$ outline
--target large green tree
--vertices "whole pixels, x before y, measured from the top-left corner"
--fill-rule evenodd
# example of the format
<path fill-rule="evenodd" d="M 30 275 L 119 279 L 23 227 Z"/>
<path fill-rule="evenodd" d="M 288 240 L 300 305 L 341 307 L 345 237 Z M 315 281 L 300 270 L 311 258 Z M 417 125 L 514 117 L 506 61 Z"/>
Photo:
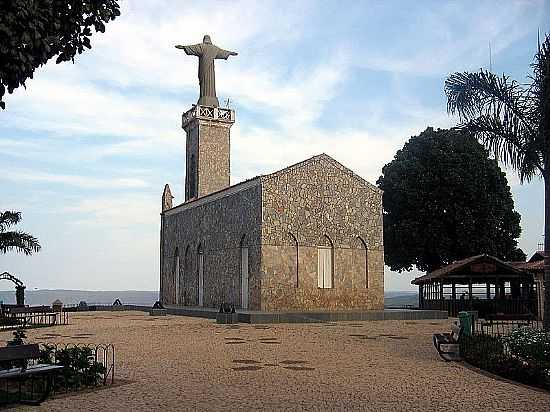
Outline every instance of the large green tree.
<path fill-rule="evenodd" d="M 545 197 L 544 249 L 545 289 L 544 328 L 550 330 L 550 34 L 546 36 L 536 55 L 532 64 L 533 73 L 530 77 L 530 83 L 523 86 L 505 75 L 500 76 L 484 70 L 475 73 L 465 72 L 451 74 L 445 82 L 445 90 L 448 101 L 448 111 L 453 114 L 458 113 L 461 122 L 457 129 L 471 133 L 487 146 L 491 152 L 506 164 L 516 169 L 522 182 L 528 182 L 537 177 L 544 179 Z"/>
<path fill-rule="evenodd" d="M 21 221 L 21 213 L 12 211 L 0 212 L 0 253 L 5 253 L 11 250 L 23 253 L 27 255 L 31 255 L 34 252 L 40 251 L 41 247 L 37 239 L 31 235 L 21 231 L 7 231 L 10 227 L 15 225 Z"/>
<path fill-rule="evenodd" d="M 44 64 L 53 57 L 57 56 L 56 63 L 73 60 L 76 54 L 81 54 L 85 48 L 91 48 L 90 38 L 92 34 L 92 28 L 96 31 L 104 32 L 106 23 L 120 15 L 118 0 L 0 0 L 0 108 L 5 109 L 3 97 L 7 89 L 10 94 L 18 87 L 25 84 L 26 79 L 33 77 L 34 70 Z"/>
<path fill-rule="evenodd" d="M 385 262 L 391 269 L 397 271 L 410 270 L 415 266 L 422 271 L 431 271 L 461 258 L 486 253 L 507 260 L 516 260 L 525 258 L 516 241 L 520 234 L 520 216 L 516 211 L 506 177 L 495 160 L 489 158 L 489 153 L 476 139 L 465 133 L 428 128 L 418 136 L 412 137 L 396 154 L 393 161 L 385 165 L 377 184 L 383 191 Z"/>

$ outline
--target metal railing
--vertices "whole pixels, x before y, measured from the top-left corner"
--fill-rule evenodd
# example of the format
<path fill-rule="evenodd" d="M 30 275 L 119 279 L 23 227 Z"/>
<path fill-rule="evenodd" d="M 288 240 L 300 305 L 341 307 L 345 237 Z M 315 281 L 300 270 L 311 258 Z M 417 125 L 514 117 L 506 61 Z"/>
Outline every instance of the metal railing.
<path fill-rule="evenodd" d="M 538 309 L 537 300 L 534 296 L 532 299 L 444 299 L 424 300 L 421 305 L 422 309 L 440 310 L 447 311 L 450 316 L 456 317 L 460 311 L 469 311 L 473 310 L 478 311 L 480 317 L 484 317 L 487 315 L 498 313 L 509 314 L 538 314 Z"/>

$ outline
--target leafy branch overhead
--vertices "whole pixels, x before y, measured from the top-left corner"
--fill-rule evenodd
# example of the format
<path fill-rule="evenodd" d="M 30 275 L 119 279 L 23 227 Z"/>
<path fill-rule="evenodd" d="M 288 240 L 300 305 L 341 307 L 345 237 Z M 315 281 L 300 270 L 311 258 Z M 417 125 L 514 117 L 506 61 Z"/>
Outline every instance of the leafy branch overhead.
<path fill-rule="evenodd" d="M 33 76 L 35 69 L 48 62 L 52 57 L 57 56 L 56 63 L 70 60 L 74 62 L 75 55 L 91 48 L 92 29 L 98 32 L 105 32 L 105 24 L 119 16 L 120 12 L 117 0 L 0 0 L 0 70 L 0 108 L 5 109 L 4 96 L 6 92 L 11 93 L 20 86 L 25 86 L 25 81 Z"/>

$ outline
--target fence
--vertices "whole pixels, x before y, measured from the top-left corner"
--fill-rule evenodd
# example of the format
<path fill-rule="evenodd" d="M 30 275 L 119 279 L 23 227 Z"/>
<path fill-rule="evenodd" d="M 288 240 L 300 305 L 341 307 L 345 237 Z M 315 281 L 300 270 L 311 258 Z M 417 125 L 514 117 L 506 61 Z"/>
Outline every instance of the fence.
<path fill-rule="evenodd" d="M 59 373 L 53 376 L 51 387 L 53 393 L 65 393 L 91 387 L 103 386 L 113 384 L 115 379 L 115 347 L 111 344 L 75 344 L 71 343 L 62 345 L 50 344 L 40 344 L 41 355 L 39 359 L 31 360 L 28 366 L 35 364 L 56 364 L 64 366 Z M 0 406 L 24 399 L 33 400 L 45 391 L 46 383 L 45 379 L 37 379 L 31 376 L 23 381 L 19 379 L 15 380 L 5 379 L 0 386 Z"/>
<path fill-rule="evenodd" d="M 26 328 L 35 327 L 40 327 L 60 325 L 65 325 L 69 324 L 69 315 L 66 311 L 54 312 L 50 307 L 15 307 L 13 308 L 1 308 L 3 309 L 0 314 L 0 330 L 12 329 L 20 327 Z"/>
<path fill-rule="evenodd" d="M 543 321 L 527 318 L 523 320 L 495 320 L 477 319 L 474 324 L 474 333 L 479 334 L 493 336 L 507 336 L 512 332 L 518 329 L 527 327 L 538 330 L 543 330 Z"/>
<path fill-rule="evenodd" d="M 476 322 L 472 336 L 463 335 L 460 339 L 460 352 L 462 359 L 473 365 L 506 378 L 534 386 L 550 389 L 550 333 L 544 331 L 540 321 L 497 321 L 489 322 L 481 320 Z"/>

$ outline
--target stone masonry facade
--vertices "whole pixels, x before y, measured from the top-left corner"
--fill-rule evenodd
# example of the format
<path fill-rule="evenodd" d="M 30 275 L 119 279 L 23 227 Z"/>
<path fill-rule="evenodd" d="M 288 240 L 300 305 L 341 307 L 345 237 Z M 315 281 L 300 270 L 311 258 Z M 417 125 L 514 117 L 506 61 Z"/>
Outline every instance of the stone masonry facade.
<path fill-rule="evenodd" d="M 262 178 L 261 293 L 261 310 L 317 310 L 382 309 L 384 296 L 382 202 L 381 191 L 326 155 L 321 155 Z M 325 290 L 317 286 L 318 265 L 317 254 L 319 246 L 330 246 L 333 251 L 333 287 Z"/>
<path fill-rule="evenodd" d="M 198 302 L 198 260 L 201 252 L 203 261 L 203 307 L 218 307 L 221 302 L 230 302 L 241 307 L 242 247 L 248 248 L 249 309 L 274 311 L 293 310 L 324 310 L 383 309 L 383 241 L 381 191 L 364 180 L 328 156 L 323 154 L 269 175 L 261 176 L 218 191 L 214 191 L 162 212 L 161 233 L 161 299 L 163 303 L 196 306 Z M 324 289 L 317 286 L 319 247 L 331 248 L 333 287 Z M 179 273 L 175 273 L 177 264 L 179 260 Z"/>
<path fill-rule="evenodd" d="M 226 121 L 195 117 L 182 126 L 187 133 L 186 146 L 186 165 L 185 200 L 201 197 L 213 192 L 225 189 L 230 186 L 230 129 L 234 121 L 230 120 Z M 217 114 L 219 109 L 215 109 Z"/>
<path fill-rule="evenodd" d="M 259 206 L 261 193 L 259 181 L 249 181 L 223 192 L 188 202 L 164 212 L 162 216 L 161 239 L 161 302 L 168 304 L 198 306 L 198 272 L 199 250 L 203 253 L 204 307 L 217 307 L 223 302 L 241 302 L 241 246 L 245 243 L 249 250 L 250 306 L 259 307 L 259 297 L 260 250 L 261 210 Z M 179 273 L 175 273 L 177 256 L 179 256 Z M 179 284 L 177 301 L 175 283 L 177 278 Z"/>

